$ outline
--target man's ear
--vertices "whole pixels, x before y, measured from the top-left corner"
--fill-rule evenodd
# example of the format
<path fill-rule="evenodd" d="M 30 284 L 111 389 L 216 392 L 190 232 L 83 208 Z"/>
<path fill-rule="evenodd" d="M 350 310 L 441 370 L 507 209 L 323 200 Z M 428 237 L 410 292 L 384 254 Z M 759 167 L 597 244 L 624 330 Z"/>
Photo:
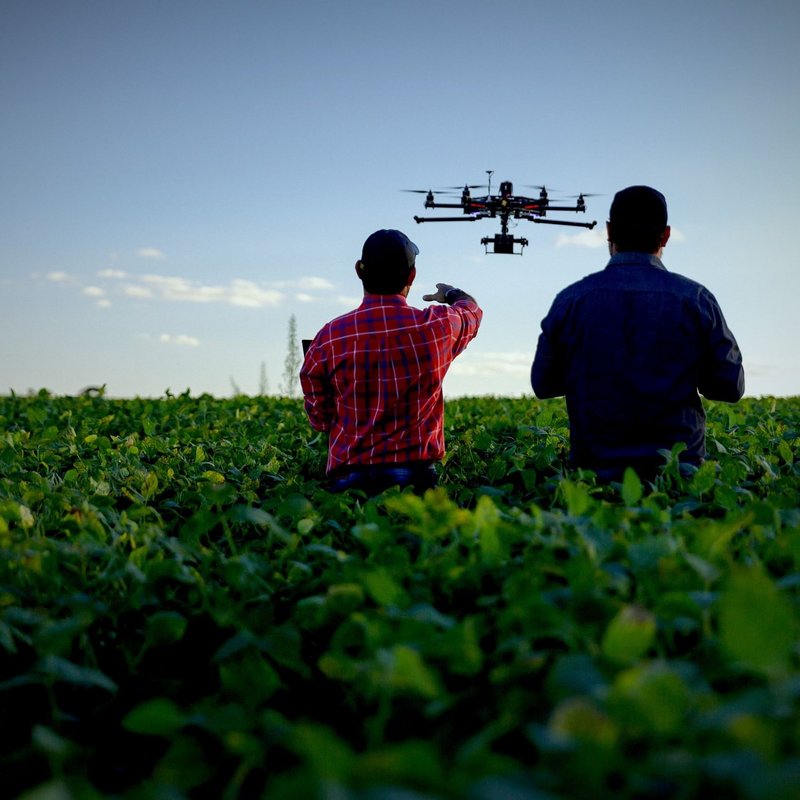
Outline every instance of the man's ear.
<path fill-rule="evenodd" d="M 364 266 L 362 260 L 357 260 L 355 264 L 355 270 L 357 275 L 359 279 L 363 279 Z"/>
<path fill-rule="evenodd" d="M 660 247 L 664 247 L 667 243 L 669 239 L 671 234 L 671 230 L 670 226 L 666 226 L 660 240 Z"/>
<path fill-rule="evenodd" d="M 406 285 L 410 287 L 413 283 L 416 276 L 416 267 L 412 266 L 409 272 L 408 279 L 407 277 Z"/>

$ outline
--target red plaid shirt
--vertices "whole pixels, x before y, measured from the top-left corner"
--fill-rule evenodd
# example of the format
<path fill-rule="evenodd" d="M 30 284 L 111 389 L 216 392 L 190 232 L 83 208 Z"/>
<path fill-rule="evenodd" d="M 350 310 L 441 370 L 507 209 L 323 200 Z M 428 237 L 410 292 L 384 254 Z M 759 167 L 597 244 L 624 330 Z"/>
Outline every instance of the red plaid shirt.
<path fill-rule="evenodd" d="M 404 296 L 367 294 L 358 308 L 331 321 L 320 330 L 307 351 L 300 374 L 306 409 L 312 428 L 329 433 L 328 473 L 348 465 L 440 460 L 444 454 L 444 407 L 441 384 L 452 361 L 476 335 L 483 313 L 472 298 L 461 298 L 451 305 L 433 305 L 423 310 L 409 306 Z"/>

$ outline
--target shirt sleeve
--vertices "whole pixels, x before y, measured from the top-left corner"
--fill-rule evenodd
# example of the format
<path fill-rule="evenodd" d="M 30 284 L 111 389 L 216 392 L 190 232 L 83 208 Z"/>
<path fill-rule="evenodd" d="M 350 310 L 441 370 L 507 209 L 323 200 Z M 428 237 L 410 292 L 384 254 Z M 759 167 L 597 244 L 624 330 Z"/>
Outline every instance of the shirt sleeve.
<path fill-rule="evenodd" d="M 304 398 L 304 405 L 311 427 L 319 431 L 326 432 L 330 431 L 335 414 L 335 405 L 332 387 L 326 373 L 322 356 L 322 349 L 315 340 L 310 346 L 306 354 L 299 375 Z"/>
<path fill-rule="evenodd" d="M 449 308 L 450 312 L 456 312 L 448 314 L 453 322 L 453 343 L 452 354 L 454 358 L 463 351 L 467 345 L 477 334 L 482 319 L 483 313 L 481 309 L 473 298 L 466 294 L 454 301 Z"/>
<path fill-rule="evenodd" d="M 531 385 L 536 396 L 540 398 L 550 398 L 564 395 L 566 391 L 566 378 L 564 368 L 564 361 L 560 355 L 558 341 L 557 323 L 558 315 L 557 307 L 555 302 L 541 324 L 541 330 L 531 370 Z"/>
<path fill-rule="evenodd" d="M 713 295 L 706 293 L 704 297 L 704 314 L 707 326 L 707 348 L 698 380 L 698 391 L 708 399 L 729 402 L 737 402 L 744 395 L 745 383 L 741 352 L 733 334 L 729 329 L 719 306 Z"/>

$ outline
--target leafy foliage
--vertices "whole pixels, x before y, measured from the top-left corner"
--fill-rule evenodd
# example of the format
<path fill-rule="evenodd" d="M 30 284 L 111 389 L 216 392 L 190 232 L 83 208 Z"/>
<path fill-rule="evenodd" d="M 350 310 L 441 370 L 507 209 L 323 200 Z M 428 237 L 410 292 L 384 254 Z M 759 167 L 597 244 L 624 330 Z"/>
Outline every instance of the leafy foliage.
<path fill-rule="evenodd" d="M 675 451 L 655 483 L 644 483 L 631 471 L 620 484 L 600 485 L 591 473 L 567 469 L 568 429 L 563 402 L 499 398 L 461 399 L 448 403 L 448 452 L 438 489 L 420 497 L 393 488 L 376 499 L 324 490 L 325 440 L 308 427 L 299 399 L 272 397 L 222 399 L 188 396 L 118 401 L 101 396 L 57 397 L 44 393 L 0 398 L 0 718 L 0 775 L 10 796 L 30 789 L 60 797 L 481 798 L 790 798 L 800 783 L 800 461 L 800 399 L 747 399 L 736 406 L 708 403 L 710 459 L 690 476 L 680 475 Z"/>

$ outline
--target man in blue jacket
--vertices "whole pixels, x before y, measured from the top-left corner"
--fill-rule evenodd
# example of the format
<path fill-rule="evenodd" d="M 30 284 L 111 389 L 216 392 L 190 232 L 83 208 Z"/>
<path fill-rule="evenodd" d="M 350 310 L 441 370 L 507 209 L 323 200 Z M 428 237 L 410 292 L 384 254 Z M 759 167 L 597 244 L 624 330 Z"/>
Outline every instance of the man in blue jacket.
<path fill-rule="evenodd" d="M 666 200 L 661 193 L 647 186 L 632 186 L 615 194 L 607 226 L 611 258 L 604 270 L 588 276 L 560 292 L 543 322 L 531 373 L 532 390 L 541 398 L 565 395 L 570 420 L 571 466 L 594 470 L 601 479 L 618 480 L 629 465 L 645 479 L 653 479 L 664 460 L 658 451 L 671 449 L 678 441 L 687 444 L 679 459 L 690 464 L 700 465 L 705 455 L 705 415 L 699 394 L 714 400 L 737 402 L 745 392 L 741 353 L 714 296 L 701 284 L 666 270 L 660 258 L 670 236 Z"/>

